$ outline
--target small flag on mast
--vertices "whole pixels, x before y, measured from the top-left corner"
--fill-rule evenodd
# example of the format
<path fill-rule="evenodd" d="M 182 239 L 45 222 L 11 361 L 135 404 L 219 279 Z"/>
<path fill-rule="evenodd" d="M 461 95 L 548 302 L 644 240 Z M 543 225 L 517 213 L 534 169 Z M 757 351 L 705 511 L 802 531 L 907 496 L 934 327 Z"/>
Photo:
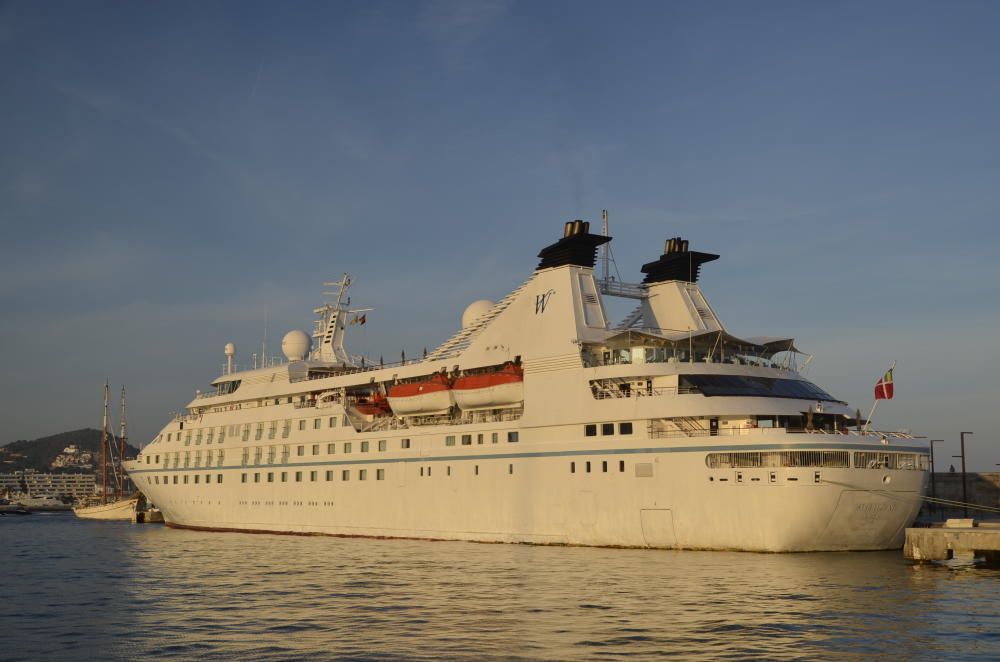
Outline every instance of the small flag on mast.
<path fill-rule="evenodd" d="M 875 387 L 875 399 L 892 399 L 894 394 L 893 375 L 893 368 L 890 368 L 885 374 L 877 383 Z"/>

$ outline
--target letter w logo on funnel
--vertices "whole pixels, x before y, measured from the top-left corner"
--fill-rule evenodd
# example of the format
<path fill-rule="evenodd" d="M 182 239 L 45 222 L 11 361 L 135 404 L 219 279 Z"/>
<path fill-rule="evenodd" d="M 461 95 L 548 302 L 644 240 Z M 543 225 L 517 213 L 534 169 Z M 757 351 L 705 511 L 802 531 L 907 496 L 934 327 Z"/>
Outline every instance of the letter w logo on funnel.
<path fill-rule="evenodd" d="M 535 313 L 539 314 L 543 313 L 548 302 L 550 298 L 555 292 L 555 290 L 551 289 L 546 292 L 542 294 L 536 296 L 536 304 Z"/>

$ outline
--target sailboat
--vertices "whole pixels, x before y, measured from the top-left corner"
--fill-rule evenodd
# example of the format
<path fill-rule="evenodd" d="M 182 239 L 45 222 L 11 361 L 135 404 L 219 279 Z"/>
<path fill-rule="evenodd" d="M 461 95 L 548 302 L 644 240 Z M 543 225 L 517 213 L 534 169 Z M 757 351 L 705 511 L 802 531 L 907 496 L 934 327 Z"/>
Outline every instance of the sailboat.
<path fill-rule="evenodd" d="M 73 509 L 77 517 L 84 519 L 111 520 L 132 520 L 141 495 L 135 492 L 126 496 L 126 484 L 127 478 L 123 468 L 123 463 L 126 444 L 126 412 L 125 389 L 123 385 L 121 399 L 120 428 L 116 446 L 114 436 L 109 433 L 109 386 L 106 382 L 104 386 L 104 404 L 101 446 L 101 493 Z M 113 478 L 114 485 L 110 484 Z"/>

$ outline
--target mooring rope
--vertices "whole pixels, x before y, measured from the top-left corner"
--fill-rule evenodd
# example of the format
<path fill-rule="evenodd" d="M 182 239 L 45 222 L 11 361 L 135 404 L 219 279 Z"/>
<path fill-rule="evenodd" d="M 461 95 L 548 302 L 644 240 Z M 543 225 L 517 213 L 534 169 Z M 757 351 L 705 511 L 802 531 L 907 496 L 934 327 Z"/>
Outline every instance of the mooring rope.
<path fill-rule="evenodd" d="M 853 489 L 882 495 L 888 498 L 910 503 L 917 501 L 926 501 L 930 503 L 958 508 L 964 508 L 993 513 L 1000 513 L 1000 508 L 946 499 L 925 496 L 923 497 L 909 497 L 893 492 L 886 490 L 874 489 L 826 479 L 821 479 L 823 482 Z"/>

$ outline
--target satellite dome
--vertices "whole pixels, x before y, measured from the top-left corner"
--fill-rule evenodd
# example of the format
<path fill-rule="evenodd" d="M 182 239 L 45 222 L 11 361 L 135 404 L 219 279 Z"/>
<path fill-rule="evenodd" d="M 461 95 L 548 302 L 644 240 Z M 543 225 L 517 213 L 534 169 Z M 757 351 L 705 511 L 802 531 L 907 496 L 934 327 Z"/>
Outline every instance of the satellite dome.
<path fill-rule="evenodd" d="M 308 353 L 311 347 L 311 340 L 308 334 L 301 330 L 292 330 L 285 334 L 281 342 L 282 352 L 289 361 L 294 361 L 303 360 Z"/>
<path fill-rule="evenodd" d="M 462 316 L 462 329 L 467 328 L 483 315 L 493 308 L 494 302 L 487 299 L 482 299 L 473 302 L 467 306 Z"/>

